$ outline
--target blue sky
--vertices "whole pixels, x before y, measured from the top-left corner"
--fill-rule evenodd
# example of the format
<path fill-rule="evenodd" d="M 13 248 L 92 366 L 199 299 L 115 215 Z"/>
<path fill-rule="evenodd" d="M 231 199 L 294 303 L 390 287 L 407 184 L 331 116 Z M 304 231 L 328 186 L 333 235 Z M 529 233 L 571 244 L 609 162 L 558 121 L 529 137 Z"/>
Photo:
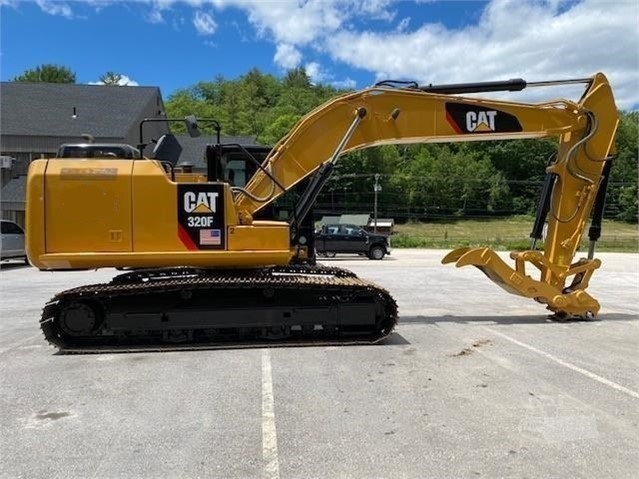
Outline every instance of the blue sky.
<path fill-rule="evenodd" d="M 221 75 L 231 80 L 254 67 L 277 76 L 296 66 L 304 66 L 315 82 L 350 88 L 362 88 L 381 79 L 413 79 L 426 84 L 493 80 L 521 77 L 529 81 L 582 77 L 602 70 L 611 80 L 620 108 L 637 108 L 639 101 L 639 7 L 635 1 L 575 0 L 530 1 L 526 0 L 457 1 L 329 0 L 149 0 L 127 1 L 103 0 L 69 1 L 40 0 L 36 1 L 1 0 L 0 77 L 4 82 L 39 64 L 53 63 L 67 66 L 76 73 L 78 83 L 95 83 L 104 72 L 112 71 L 125 75 L 131 84 L 160 86 L 165 99 L 174 91 Z M 575 96 L 575 92 L 559 91 L 552 96 Z M 540 89 L 523 94 L 534 100 Z"/>

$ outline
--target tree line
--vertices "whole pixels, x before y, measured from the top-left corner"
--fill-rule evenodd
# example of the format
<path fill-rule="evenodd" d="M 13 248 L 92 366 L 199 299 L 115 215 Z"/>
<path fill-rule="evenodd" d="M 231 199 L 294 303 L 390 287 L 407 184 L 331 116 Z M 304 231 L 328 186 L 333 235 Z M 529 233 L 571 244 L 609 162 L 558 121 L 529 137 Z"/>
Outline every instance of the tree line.
<path fill-rule="evenodd" d="M 552 139 L 528 140 L 387 146 L 358 151 L 341 158 L 318 200 L 318 209 L 325 211 L 370 213 L 373 208 L 375 175 L 380 175 L 381 190 L 377 196 L 379 216 L 422 219 L 435 218 L 522 215 L 534 214 L 545 173 L 546 164 L 557 147 Z M 201 118 L 214 118 L 220 122 L 223 134 L 254 137 L 260 144 L 271 145 L 283 137 L 302 116 L 331 98 L 345 92 L 326 85 L 313 84 L 303 68 L 292 69 L 280 78 L 254 68 L 237 79 L 229 79 L 219 76 L 212 81 L 201 81 L 190 87 L 174 91 L 165 102 L 168 117 L 178 118 L 193 114 Z M 617 153 L 610 178 L 605 217 L 633 222 L 638 220 L 638 164 L 639 112 L 622 112 L 616 140 Z M 75 74 L 65 67 L 45 65 L 26 72 L 13 81 L 52 81 L 75 82 Z M 109 71 L 100 78 L 106 85 L 118 85 L 121 75 Z"/>

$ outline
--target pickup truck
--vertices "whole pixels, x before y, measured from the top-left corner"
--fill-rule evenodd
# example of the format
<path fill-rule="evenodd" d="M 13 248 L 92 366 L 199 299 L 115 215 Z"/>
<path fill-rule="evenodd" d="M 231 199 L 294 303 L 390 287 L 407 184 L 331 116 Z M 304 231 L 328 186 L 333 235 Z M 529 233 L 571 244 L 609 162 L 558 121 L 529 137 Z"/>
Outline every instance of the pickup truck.
<path fill-rule="evenodd" d="M 368 256 L 369 259 L 380 260 L 386 255 L 391 253 L 390 242 L 387 236 L 379 234 L 373 234 L 366 231 L 356 225 L 348 224 L 329 224 L 323 225 L 320 230 L 315 232 L 315 248 L 318 257 L 334 257 L 336 253 L 358 254 Z"/>

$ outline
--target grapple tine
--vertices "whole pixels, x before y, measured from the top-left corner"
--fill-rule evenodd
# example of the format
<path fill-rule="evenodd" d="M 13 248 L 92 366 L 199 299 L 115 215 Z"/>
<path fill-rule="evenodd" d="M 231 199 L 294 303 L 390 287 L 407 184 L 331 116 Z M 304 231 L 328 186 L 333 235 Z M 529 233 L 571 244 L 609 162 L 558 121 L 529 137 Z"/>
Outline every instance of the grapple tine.
<path fill-rule="evenodd" d="M 516 285 L 521 284 L 522 280 L 517 272 L 509 266 L 492 250 L 488 248 L 460 248 L 448 254 L 445 258 L 456 257 L 456 267 L 470 266 L 475 266 L 494 282 L 507 291 L 514 294 L 530 297 L 528 294 L 523 294 Z"/>
<path fill-rule="evenodd" d="M 468 251 L 469 251 L 473 248 L 467 247 L 462 247 L 454 250 L 448 253 L 441 261 L 442 264 L 446 264 L 455 262 Z"/>
<path fill-rule="evenodd" d="M 482 266 L 486 266 L 497 261 L 503 262 L 496 253 L 488 248 L 475 248 L 471 249 L 469 248 L 465 253 L 458 258 L 456 266 L 461 267 L 471 265 L 479 267 Z"/>

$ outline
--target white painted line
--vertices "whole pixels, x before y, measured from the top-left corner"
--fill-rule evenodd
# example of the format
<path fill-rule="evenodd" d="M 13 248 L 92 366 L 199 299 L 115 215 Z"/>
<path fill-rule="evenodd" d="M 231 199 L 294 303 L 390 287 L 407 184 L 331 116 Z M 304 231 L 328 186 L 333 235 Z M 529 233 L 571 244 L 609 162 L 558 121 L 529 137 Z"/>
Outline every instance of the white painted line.
<path fill-rule="evenodd" d="M 270 348 L 262 349 L 262 439 L 264 470 L 264 479 L 279 479 L 279 464 L 277 444 L 277 437 L 275 421 L 273 387 L 271 361 Z"/>
<path fill-rule="evenodd" d="M 0 354 L 13 350 L 33 340 L 38 338 L 42 338 L 42 334 L 38 334 L 34 335 L 19 341 L 8 347 L 4 349 L 0 350 Z"/>
<path fill-rule="evenodd" d="M 636 399 L 639 399 L 639 393 L 634 391 L 614 382 L 596 374 L 554 356 L 548 353 L 513 338 L 495 330 L 488 328 L 483 328 L 492 333 L 502 337 L 507 340 L 515 344 L 525 348 L 549 359 L 565 367 L 581 374 L 589 378 L 599 382 L 616 390 Z"/>

